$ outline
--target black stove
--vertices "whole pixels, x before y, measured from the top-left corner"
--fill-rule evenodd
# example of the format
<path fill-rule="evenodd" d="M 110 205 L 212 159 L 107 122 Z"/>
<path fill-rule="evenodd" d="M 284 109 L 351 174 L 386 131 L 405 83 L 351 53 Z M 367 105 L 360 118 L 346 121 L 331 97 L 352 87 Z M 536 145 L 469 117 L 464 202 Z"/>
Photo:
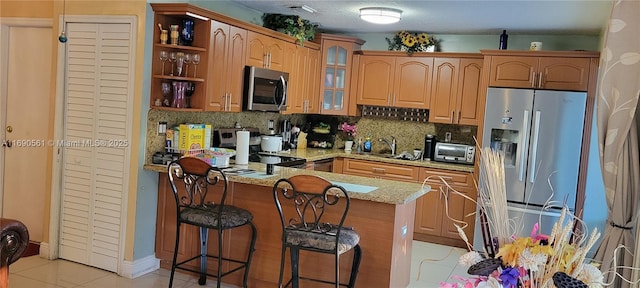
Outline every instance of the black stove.
<path fill-rule="evenodd" d="M 306 165 L 306 160 L 302 158 L 293 157 L 291 156 L 281 155 L 264 152 L 254 152 L 249 155 L 249 161 L 251 162 L 269 164 L 273 164 L 276 166 L 298 168 L 302 168 Z"/>

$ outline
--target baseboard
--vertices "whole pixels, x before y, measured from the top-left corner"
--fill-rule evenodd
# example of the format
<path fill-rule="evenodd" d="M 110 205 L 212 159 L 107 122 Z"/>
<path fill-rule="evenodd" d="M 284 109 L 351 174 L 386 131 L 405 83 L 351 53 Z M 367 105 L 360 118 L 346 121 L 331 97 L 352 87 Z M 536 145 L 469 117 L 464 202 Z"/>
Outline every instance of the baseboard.
<path fill-rule="evenodd" d="M 43 258 L 50 260 L 54 260 L 53 259 L 50 254 L 50 250 L 49 243 L 45 242 L 41 242 L 40 245 L 39 255 L 42 259 Z"/>
<path fill-rule="evenodd" d="M 155 255 L 151 255 L 140 259 L 132 261 L 124 261 L 122 267 L 121 271 L 120 276 L 128 278 L 133 279 L 151 272 L 160 269 L 160 260 L 155 257 Z"/>
<path fill-rule="evenodd" d="M 25 250 L 22 254 L 21 257 L 27 257 L 37 255 L 39 254 L 40 247 L 40 243 L 38 242 L 29 241 L 29 242 Z"/>

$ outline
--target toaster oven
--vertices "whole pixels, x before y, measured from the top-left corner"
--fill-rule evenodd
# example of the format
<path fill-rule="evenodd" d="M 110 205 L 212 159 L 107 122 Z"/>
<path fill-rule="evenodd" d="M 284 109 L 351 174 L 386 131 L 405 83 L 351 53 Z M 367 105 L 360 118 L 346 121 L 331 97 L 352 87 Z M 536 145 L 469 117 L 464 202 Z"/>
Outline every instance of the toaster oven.
<path fill-rule="evenodd" d="M 474 164 L 475 154 L 475 146 L 442 142 L 436 143 L 433 159 L 435 161 L 454 163 L 465 164 Z"/>

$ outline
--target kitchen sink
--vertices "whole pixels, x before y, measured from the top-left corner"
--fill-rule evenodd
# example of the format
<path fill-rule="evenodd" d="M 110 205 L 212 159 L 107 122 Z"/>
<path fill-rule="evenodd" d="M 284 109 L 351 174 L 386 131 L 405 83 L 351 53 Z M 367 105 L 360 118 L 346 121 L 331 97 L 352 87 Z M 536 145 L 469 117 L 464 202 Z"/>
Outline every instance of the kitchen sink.
<path fill-rule="evenodd" d="M 361 153 L 361 155 L 369 155 L 374 157 L 378 157 L 391 159 L 406 160 L 412 161 L 419 160 L 419 158 L 414 158 L 409 152 L 405 151 L 399 154 L 393 155 L 389 153 L 384 153 L 380 154 L 376 153 Z"/>

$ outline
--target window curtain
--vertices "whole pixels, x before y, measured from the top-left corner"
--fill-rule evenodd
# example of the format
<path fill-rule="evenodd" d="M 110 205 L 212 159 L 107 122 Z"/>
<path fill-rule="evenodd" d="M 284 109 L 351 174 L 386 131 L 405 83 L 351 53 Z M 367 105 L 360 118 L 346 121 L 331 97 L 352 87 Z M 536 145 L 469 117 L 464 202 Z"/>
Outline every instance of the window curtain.
<path fill-rule="evenodd" d="M 636 122 L 638 98 L 640 94 L 640 32 L 640 0 L 613 0 L 613 8 L 602 52 L 597 95 L 597 118 L 599 149 L 608 211 L 607 223 L 601 243 L 594 258 L 602 262 L 601 271 L 612 271 L 614 266 L 633 266 L 633 255 L 621 249 L 614 255 L 618 246 L 623 245 L 633 252 L 635 245 L 633 229 L 637 219 L 640 183 L 640 176 L 638 142 L 638 134 Z M 629 283 L 612 273 L 608 273 L 605 282 L 615 281 L 611 287 L 630 287 Z M 622 268 L 615 271 L 631 281 L 632 270 Z M 590 207 L 585 207 L 585 212 L 588 213 Z"/>

